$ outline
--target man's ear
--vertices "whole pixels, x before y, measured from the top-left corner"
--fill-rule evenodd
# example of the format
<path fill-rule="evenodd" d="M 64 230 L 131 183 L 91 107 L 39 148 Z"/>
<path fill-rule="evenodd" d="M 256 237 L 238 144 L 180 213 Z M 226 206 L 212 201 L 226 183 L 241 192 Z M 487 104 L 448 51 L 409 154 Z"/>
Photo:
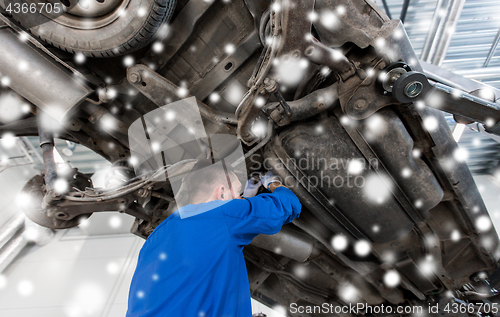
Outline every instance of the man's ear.
<path fill-rule="evenodd" d="M 225 196 L 225 187 L 226 186 L 222 185 L 218 187 L 216 191 L 216 199 L 219 199 L 224 200 Z"/>

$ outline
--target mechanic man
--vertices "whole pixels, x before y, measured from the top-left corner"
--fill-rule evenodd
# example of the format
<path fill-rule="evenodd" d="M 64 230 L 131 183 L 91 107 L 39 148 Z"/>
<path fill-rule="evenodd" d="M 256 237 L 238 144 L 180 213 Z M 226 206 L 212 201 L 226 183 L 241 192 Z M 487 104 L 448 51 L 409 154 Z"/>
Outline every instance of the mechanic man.
<path fill-rule="evenodd" d="M 262 184 L 272 192 L 243 199 L 240 196 L 241 184 L 234 173 L 220 164 L 204 164 L 203 168 L 199 168 L 184 180 L 189 192 L 189 204 L 179 209 L 162 222 L 149 236 L 140 252 L 137 267 L 132 280 L 129 295 L 127 317 L 251 317 L 251 298 L 246 266 L 243 254 L 243 247 L 251 243 L 252 239 L 260 234 L 274 234 L 280 231 L 282 226 L 300 215 L 301 205 L 297 197 L 270 172 L 261 177 Z M 244 193 L 248 196 L 254 196 L 260 184 L 255 185 L 249 180 Z"/>

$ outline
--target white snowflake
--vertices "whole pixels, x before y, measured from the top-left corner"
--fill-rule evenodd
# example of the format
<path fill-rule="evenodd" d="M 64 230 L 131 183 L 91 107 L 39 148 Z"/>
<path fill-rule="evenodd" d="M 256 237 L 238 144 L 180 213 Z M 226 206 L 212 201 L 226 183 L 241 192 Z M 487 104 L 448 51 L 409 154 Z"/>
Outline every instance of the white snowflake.
<path fill-rule="evenodd" d="M 352 175 L 357 175 L 361 173 L 363 171 L 364 167 L 364 161 L 360 159 L 353 159 L 349 162 L 348 167 L 348 173 Z"/>
<path fill-rule="evenodd" d="M 140 17 L 142 17 L 146 15 L 147 11 L 147 9 L 145 7 L 141 6 L 137 11 L 137 15 Z"/>
<path fill-rule="evenodd" d="M 461 236 L 459 231 L 455 229 L 451 232 L 451 236 L 450 237 L 452 241 L 456 241 L 455 242 L 460 240 Z"/>
<path fill-rule="evenodd" d="M 366 137 L 371 140 L 375 139 L 376 137 L 385 132 L 385 131 L 387 127 L 386 121 L 379 115 L 375 114 L 371 116 L 366 120 L 366 124 L 368 129 Z"/>
<path fill-rule="evenodd" d="M 344 125 L 354 125 L 355 122 L 352 119 L 345 115 L 343 115 L 342 117 L 341 115 L 340 122 Z"/>
<path fill-rule="evenodd" d="M 492 225 L 491 221 L 489 217 L 485 215 L 481 216 L 476 219 L 476 225 L 477 229 L 483 232 L 489 231 L 492 227 Z"/>
<path fill-rule="evenodd" d="M 23 237 L 28 241 L 32 242 L 36 242 L 40 236 L 40 231 L 36 229 L 38 228 L 32 227 L 27 227 L 23 233 Z"/>
<path fill-rule="evenodd" d="M 5 132 L 1 137 L 0 141 L 2 146 L 7 149 L 13 148 L 16 145 L 17 139 L 13 133 L 9 132 Z"/>
<path fill-rule="evenodd" d="M 317 12 L 313 11 L 312 11 L 307 15 L 309 20 L 313 22 L 314 22 L 318 19 L 318 15 Z"/>
<path fill-rule="evenodd" d="M 23 192 L 22 192 L 17 196 L 16 201 L 17 205 L 22 208 L 24 207 L 25 208 L 31 205 L 32 201 L 32 197 L 30 194 Z"/>
<path fill-rule="evenodd" d="M 394 252 L 392 251 L 384 251 L 381 256 L 381 257 L 384 262 L 393 263 L 395 262 L 396 258 L 396 256 Z"/>
<path fill-rule="evenodd" d="M 320 13 L 320 21 L 322 25 L 326 28 L 330 30 L 334 30 L 338 25 L 339 21 L 335 13 L 329 10 L 325 10 Z"/>
<path fill-rule="evenodd" d="M 260 108 L 264 106 L 266 103 L 266 99 L 264 97 L 260 96 L 256 98 L 255 102 L 254 102 L 256 106 Z"/>
<path fill-rule="evenodd" d="M 126 56 L 123 58 L 123 62 L 124 66 L 129 67 L 134 65 L 135 61 L 133 57 L 131 56 Z"/>
<path fill-rule="evenodd" d="M 122 221 L 120 217 L 118 216 L 111 216 L 109 220 L 109 226 L 112 228 L 116 229 L 122 226 Z"/>
<path fill-rule="evenodd" d="M 469 154 L 467 150 L 463 148 L 459 148 L 454 151 L 453 156 L 458 162 L 462 162 L 466 160 L 469 156 Z"/>
<path fill-rule="evenodd" d="M 233 44 L 227 44 L 224 49 L 227 54 L 232 54 L 234 53 L 236 48 L 235 47 Z"/>
<path fill-rule="evenodd" d="M 431 132 L 436 131 L 439 126 L 439 123 L 437 119 L 433 116 L 428 116 L 423 120 L 424 126 L 427 130 Z"/>
<path fill-rule="evenodd" d="M 238 105 L 242 99 L 246 91 L 242 86 L 242 85 L 236 82 L 230 85 L 226 90 L 225 99 L 234 106 Z"/>
<path fill-rule="evenodd" d="M 333 248 L 338 251 L 342 251 L 346 249 L 348 245 L 348 241 L 346 237 L 342 235 L 337 235 L 332 238 L 331 243 Z"/>
<path fill-rule="evenodd" d="M 369 255 L 371 251 L 371 247 L 368 241 L 364 240 L 360 240 L 358 241 L 357 241 L 354 247 L 354 249 L 357 255 L 363 257 Z"/>
<path fill-rule="evenodd" d="M 0 274 L 0 290 L 5 288 L 6 287 L 8 282 L 6 276 L 2 274 Z"/>
<path fill-rule="evenodd" d="M 27 33 L 23 31 L 21 33 L 20 31 L 19 37 L 20 41 L 25 42 L 29 39 L 27 38 L 29 38 Z"/>
<path fill-rule="evenodd" d="M 276 2 L 274 2 L 271 6 L 271 10 L 275 12 L 279 12 L 281 10 L 281 6 L 280 3 Z"/>
<path fill-rule="evenodd" d="M 338 295 L 344 300 L 348 302 L 352 302 L 355 301 L 358 295 L 358 290 L 352 285 L 348 284 L 340 289 Z"/>
<path fill-rule="evenodd" d="M 474 147 L 478 147 L 481 146 L 481 139 L 476 137 L 476 138 L 473 139 L 472 144 Z"/>
<path fill-rule="evenodd" d="M 299 278 L 302 279 L 306 278 L 308 272 L 306 267 L 303 265 L 298 265 L 293 269 L 293 273 Z"/>
<path fill-rule="evenodd" d="M 69 188 L 69 184 L 68 183 L 65 179 L 61 178 L 58 178 L 54 183 L 54 190 L 56 193 L 63 194 L 67 192 Z"/>
<path fill-rule="evenodd" d="M 266 135 L 267 127 L 265 123 L 261 121 L 256 121 L 252 126 L 251 130 L 254 135 L 260 138 L 265 136 Z"/>
<path fill-rule="evenodd" d="M 8 93 L 0 95 L 0 120 L 4 123 L 9 123 L 17 120 L 27 113 L 30 112 L 31 108 L 28 104 L 24 103 L 22 99 L 18 95 L 11 93 Z"/>
<path fill-rule="evenodd" d="M 399 273 L 395 270 L 388 270 L 384 275 L 383 279 L 386 286 L 391 287 L 395 287 L 398 285 L 399 285 L 401 279 Z"/>
<path fill-rule="evenodd" d="M 106 91 L 106 95 L 107 99 L 112 99 L 116 98 L 117 94 L 117 91 L 116 90 L 111 88 L 112 89 L 107 89 Z"/>
<path fill-rule="evenodd" d="M 423 206 L 423 202 L 422 199 L 418 199 L 414 202 L 414 206 L 417 208 L 421 208 Z"/>
<path fill-rule="evenodd" d="M 378 233 L 380 230 L 380 226 L 377 224 L 372 226 L 372 230 L 374 233 Z"/>
<path fill-rule="evenodd" d="M 344 58 L 344 55 L 339 51 L 335 49 L 332 49 L 332 59 L 333 57 L 334 61 L 338 61 Z"/>
<path fill-rule="evenodd" d="M 376 38 L 374 42 L 376 48 L 380 49 L 384 49 L 386 45 L 386 42 L 384 38 L 378 37 L 380 38 Z"/>
<path fill-rule="evenodd" d="M 424 275 L 424 276 L 428 276 L 432 275 L 436 268 L 436 265 L 434 260 L 432 256 L 431 255 L 427 255 L 424 260 L 421 261 L 419 265 L 420 270 L 421 270 Z"/>
<path fill-rule="evenodd" d="M 164 44 L 162 42 L 158 41 L 156 42 L 152 45 L 152 50 L 157 53 L 161 53 L 162 52 L 164 48 Z"/>
<path fill-rule="evenodd" d="M 86 61 L 86 57 L 83 53 L 79 52 L 74 55 L 74 59 L 77 64 L 82 64 Z"/>
<path fill-rule="evenodd" d="M 169 35 L 170 31 L 170 27 L 167 23 L 163 24 L 157 32 L 156 35 L 157 38 L 165 38 Z"/>
<path fill-rule="evenodd" d="M 80 218 L 78 226 L 82 228 L 86 228 L 90 225 L 91 221 L 90 218 L 86 218 L 88 219 L 81 217 L 83 218 Z"/>
<path fill-rule="evenodd" d="M 304 75 L 304 68 L 300 64 L 300 60 L 292 60 L 284 61 L 280 61 L 275 64 L 277 74 L 281 78 L 281 82 L 285 85 L 294 86 L 298 84 L 303 79 Z"/>
<path fill-rule="evenodd" d="M 413 149 L 412 154 L 412 156 L 415 158 L 419 158 L 421 155 L 422 154 L 420 149 L 417 148 Z"/>
<path fill-rule="evenodd" d="M 115 129 L 116 127 L 116 119 L 112 116 L 109 114 L 105 114 L 101 119 L 100 121 L 100 125 L 103 130 L 107 131 L 111 131 Z"/>
<path fill-rule="evenodd" d="M 159 153 L 161 149 L 161 146 L 159 142 L 154 141 L 154 142 L 151 143 L 151 147 L 153 152 L 155 153 Z"/>
<path fill-rule="evenodd" d="M 166 260 L 167 258 L 167 254 L 163 252 L 159 254 L 159 259 L 162 260 Z"/>
<path fill-rule="evenodd" d="M 394 37 L 394 38 L 399 39 L 401 39 L 403 37 L 404 33 L 402 29 L 398 29 L 393 33 Z"/>
<path fill-rule="evenodd" d="M 421 109 L 425 108 L 425 103 L 422 101 L 419 101 L 415 102 L 415 105 L 417 109 Z"/>
<path fill-rule="evenodd" d="M 115 262 L 109 262 L 106 267 L 107 272 L 111 275 L 115 275 L 119 273 L 120 269 L 120 266 Z"/>
<path fill-rule="evenodd" d="M 407 178 L 411 176 L 412 174 L 412 173 L 411 169 L 410 169 L 406 167 L 407 168 L 403 168 L 401 172 L 401 175 L 405 178 Z"/>
<path fill-rule="evenodd" d="M 214 92 L 210 94 L 209 99 L 211 102 L 216 103 L 220 100 L 220 96 L 219 93 L 215 92 Z"/>
<path fill-rule="evenodd" d="M 32 282 L 28 280 L 21 280 L 17 285 L 17 290 L 20 295 L 24 296 L 28 296 L 32 294 L 34 290 L 34 286 Z"/>
<path fill-rule="evenodd" d="M 182 86 L 180 86 L 177 91 L 177 93 L 179 96 L 179 97 L 183 98 L 187 96 L 188 96 L 189 92 L 187 88 L 188 87 Z"/>
<path fill-rule="evenodd" d="M 168 121 L 173 121 L 176 117 L 176 113 L 172 110 L 168 110 L 167 112 L 166 110 L 165 119 Z"/>
<path fill-rule="evenodd" d="M 495 120 L 491 118 L 487 118 L 485 121 L 485 125 L 489 128 L 493 127 L 495 124 Z"/>
<path fill-rule="evenodd" d="M 346 13 L 346 9 L 345 6 L 341 5 L 339 5 L 336 9 L 336 10 L 339 15 L 342 15 Z"/>
<path fill-rule="evenodd" d="M 4 77 L 1 77 L 0 82 L 3 87 L 9 86 L 11 82 L 10 78 L 6 76 L 2 76 Z"/>
<path fill-rule="evenodd" d="M 388 177 L 384 175 L 380 175 L 373 173 L 367 177 L 365 185 L 363 189 L 364 194 L 371 200 L 379 204 L 383 203 L 391 196 L 392 182 Z"/>
<path fill-rule="evenodd" d="M 20 71 L 24 71 L 28 69 L 29 68 L 29 64 L 25 61 L 21 61 L 20 63 L 19 61 L 18 68 Z"/>
<path fill-rule="evenodd" d="M 133 166 L 137 166 L 139 162 L 138 158 L 134 156 L 131 156 L 128 160 L 131 165 Z"/>

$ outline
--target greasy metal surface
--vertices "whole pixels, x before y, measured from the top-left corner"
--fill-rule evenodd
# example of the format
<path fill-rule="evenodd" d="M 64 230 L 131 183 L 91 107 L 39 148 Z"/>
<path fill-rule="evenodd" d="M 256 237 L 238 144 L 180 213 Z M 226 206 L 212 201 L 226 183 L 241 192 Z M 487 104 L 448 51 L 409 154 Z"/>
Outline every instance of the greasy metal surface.
<path fill-rule="evenodd" d="M 376 5 L 371 1 L 355 1 L 333 0 L 315 1 L 315 11 L 319 13 L 332 9 L 337 10 L 339 22 L 335 28 L 329 28 L 321 23 L 315 23 L 321 40 L 324 44 L 333 47 L 339 47 L 343 45 L 347 42 L 351 42 L 361 48 L 365 48 L 369 46 L 373 40 L 381 36 L 386 37 L 380 34 L 380 29 L 383 23 L 389 21 L 385 13 Z M 344 7 L 345 11 L 340 8 Z"/>
<path fill-rule="evenodd" d="M 338 99 L 338 84 L 336 83 L 328 87 L 314 91 L 314 92 L 298 100 L 291 101 L 287 103 L 290 108 L 290 113 L 288 113 L 276 102 L 267 104 L 264 108 L 264 110 L 274 122 L 280 126 L 284 126 L 296 121 L 306 119 L 325 111 L 332 107 Z"/>
<path fill-rule="evenodd" d="M 378 173 L 378 158 L 374 156 L 364 158 L 362 153 L 351 140 L 337 118 L 332 117 L 313 123 L 297 125 L 292 129 L 285 130 L 272 141 L 272 149 L 280 159 L 282 163 L 298 181 L 290 181 L 287 185 L 293 188 L 300 186 L 305 190 L 343 227 L 343 231 L 358 239 L 369 239 L 375 242 L 384 242 L 393 240 L 409 232 L 413 226 L 412 221 L 394 198 L 390 197 L 382 204 L 371 201 L 357 182 L 356 177 L 366 179 Z M 347 166 L 353 160 L 364 161 L 365 167 L 358 175 L 349 174 Z M 347 167 L 331 168 L 335 161 L 342 163 Z M 299 162 L 308 162 L 308 169 L 300 168 Z M 320 212 L 316 207 L 306 204 L 313 213 Z M 410 214 L 416 222 L 423 218 Z M 322 128 L 322 133 L 315 132 L 318 125 Z M 380 230 L 373 230 L 373 226 L 380 225 Z M 335 227 L 330 227 L 334 232 L 338 232 Z M 315 144 L 323 144 L 319 149 Z M 274 169 L 278 170 L 279 166 L 274 165 Z M 340 179 L 343 185 L 338 186 Z M 314 187 L 313 180 L 317 183 Z M 323 165 L 327 166 L 326 170 Z"/>
<path fill-rule="evenodd" d="M 52 117 L 61 122 L 70 115 L 76 108 L 92 91 L 88 86 L 77 80 L 65 69 L 49 57 L 38 51 L 27 43 L 22 41 L 9 29 L 0 29 L 0 73 L 10 78 L 10 82 L 9 87 L 39 107 Z"/>
<path fill-rule="evenodd" d="M 252 244 L 257 247 L 282 255 L 300 262 L 304 262 L 310 258 L 314 250 L 314 239 L 310 236 L 293 229 L 289 226 L 285 226 L 279 233 L 272 235 L 260 235 L 253 239 Z"/>
<path fill-rule="evenodd" d="M 454 114 L 458 114 L 473 119 L 473 121 L 484 123 L 488 123 L 487 127 L 493 127 L 496 123 L 500 122 L 500 104 L 494 103 L 454 88 L 443 85 L 439 83 L 436 83 L 431 90 L 426 101 L 426 105 Z"/>
<path fill-rule="evenodd" d="M 325 65 L 335 72 L 344 72 L 350 69 L 349 62 L 345 56 L 320 42 L 312 36 L 309 36 L 312 26 L 312 21 L 309 15 L 303 13 L 312 12 L 314 9 L 315 1 L 311 0 L 303 0 L 293 1 L 285 0 L 281 2 L 281 37 L 279 43 L 278 58 L 283 61 L 293 59 L 298 59 L 305 57 L 313 62 L 321 65 Z"/>
<path fill-rule="evenodd" d="M 147 97 L 154 102 L 160 107 L 170 102 L 173 102 L 190 96 L 183 94 L 179 87 L 170 82 L 166 79 L 144 65 L 137 65 L 127 69 L 127 78 L 131 84 Z M 205 118 L 213 122 L 222 124 L 227 123 L 232 124 L 236 124 L 237 122 L 233 114 L 227 113 L 223 113 L 212 110 L 199 100 L 197 100 L 201 115 Z"/>

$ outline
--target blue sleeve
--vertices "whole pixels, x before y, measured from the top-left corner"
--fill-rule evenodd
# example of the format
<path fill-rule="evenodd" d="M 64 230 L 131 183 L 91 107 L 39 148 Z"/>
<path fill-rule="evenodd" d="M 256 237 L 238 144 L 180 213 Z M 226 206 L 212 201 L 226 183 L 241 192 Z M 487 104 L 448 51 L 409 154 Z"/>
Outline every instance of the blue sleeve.
<path fill-rule="evenodd" d="M 236 199 L 222 207 L 222 211 L 231 236 L 236 245 L 243 246 L 250 244 L 254 237 L 260 234 L 265 234 L 269 235 L 278 233 L 283 225 L 290 222 L 299 216 L 301 211 L 301 205 L 298 199 L 292 191 L 285 187 L 277 187 L 273 193 L 256 195 L 258 196 L 245 199 Z"/>

